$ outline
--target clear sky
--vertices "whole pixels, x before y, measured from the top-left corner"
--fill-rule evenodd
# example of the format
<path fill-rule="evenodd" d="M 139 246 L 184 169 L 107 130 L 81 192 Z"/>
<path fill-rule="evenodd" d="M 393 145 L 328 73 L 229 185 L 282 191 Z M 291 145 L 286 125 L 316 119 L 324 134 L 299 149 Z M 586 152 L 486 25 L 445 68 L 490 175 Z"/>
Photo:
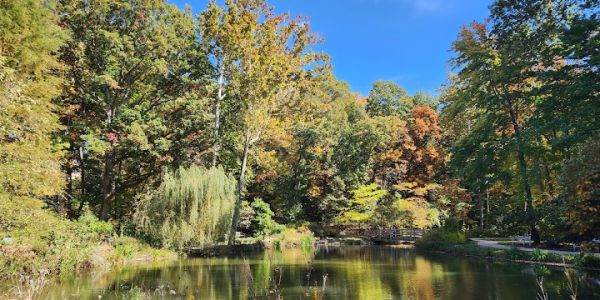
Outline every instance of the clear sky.
<path fill-rule="evenodd" d="M 436 94 L 439 87 L 445 82 L 449 71 L 448 59 L 452 56 L 450 48 L 461 26 L 474 20 L 483 21 L 487 16 L 491 0 L 268 0 L 270 4 L 275 7 L 277 12 L 289 12 L 295 16 L 300 15 L 308 17 L 313 30 L 326 40 L 319 48 L 331 56 L 335 74 L 341 80 L 348 82 L 354 91 L 367 95 L 374 80 L 393 80 L 412 94 L 417 91 L 426 91 Z M 167 0 L 181 7 L 186 3 L 192 6 L 196 14 L 207 6 L 208 0 Z"/>

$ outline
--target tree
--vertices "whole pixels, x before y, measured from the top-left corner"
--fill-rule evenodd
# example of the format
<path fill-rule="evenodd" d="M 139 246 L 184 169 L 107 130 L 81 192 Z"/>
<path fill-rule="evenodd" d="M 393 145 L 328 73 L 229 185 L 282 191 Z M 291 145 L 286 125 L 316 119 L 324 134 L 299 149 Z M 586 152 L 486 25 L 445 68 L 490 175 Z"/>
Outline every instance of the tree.
<path fill-rule="evenodd" d="M 67 76 L 71 85 L 66 89 L 61 100 L 65 109 L 62 115 L 63 123 L 66 127 L 63 138 L 69 144 L 70 156 L 67 169 L 79 169 L 81 190 L 81 202 L 99 203 L 100 218 L 118 217 L 131 212 L 131 200 L 141 186 L 160 174 L 162 167 L 166 165 L 188 163 L 178 160 L 187 156 L 190 146 L 203 138 L 202 133 L 197 130 L 203 120 L 201 94 L 193 93 L 192 87 L 201 82 L 201 70 L 206 61 L 198 52 L 193 18 L 190 11 L 184 12 L 160 0 L 124 2 L 118 1 L 91 1 L 72 0 L 61 2 L 61 21 L 74 35 L 62 52 L 62 59 L 68 67 Z M 115 211 L 115 206 L 122 210 Z"/>
<path fill-rule="evenodd" d="M 600 229 L 600 143 L 597 138 L 593 138 L 586 143 L 575 157 L 565 163 L 561 176 L 561 184 L 564 188 L 562 197 L 566 198 L 567 208 L 567 214 L 569 222 L 572 226 L 572 231 L 579 236 L 584 236 L 593 239 Z"/>
<path fill-rule="evenodd" d="M 60 168 L 61 152 L 52 143 L 51 136 L 59 127 L 58 119 L 54 112 L 56 108 L 52 101 L 59 94 L 62 81 L 57 75 L 62 66 L 57 58 L 57 52 L 67 37 L 67 33 L 59 27 L 54 12 L 53 1 L 18 0 L 0 2 L 0 189 L 10 195 L 39 197 L 52 196 L 60 193 L 65 183 Z"/>
<path fill-rule="evenodd" d="M 201 44 L 202 50 L 209 58 L 216 82 L 216 94 L 214 98 L 213 150 L 212 163 L 213 167 L 217 165 L 221 143 L 220 139 L 222 122 L 222 110 L 223 102 L 228 99 L 227 95 L 228 86 L 231 81 L 232 71 L 234 73 L 235 63 L 239 58 L 239 46 L 236 40 L 237 36 L 231 34 L 230 30 L 235 30 L 236 27 L 243 26 L 240 22 L 244 22 L 239 18 L 235 18 L 232 14 L 225 13 L 224 9 L 218 6 L 216 2 L 213 0 L 209 2 L 207 9 L 199 15 L 199 23 L 198 27 L 201 38 Z M 232 94 L 229 99 L 233 99 Z"/>
<path fill-rule="evenodd" d="M 254 179 L 248 187 L 248 197 L 260 197 L 270 203 L 279 221 L 294 222 L 301 220 L 313 222 L 327 222 L 337 216 L 350 191 L 369 180 L 369 166 L 372 159 L 373 140 L 378 135 L 365 121 L 364 100 L 351 92 L 347 84 L 336 80 L 330 73 L 317 80 L 319 85 L 302 96 L 303 100 L 287 111 L 284 120 L 278 121 L 277 128 L 272 128 L 257 148 L 255 161 L 253 165 Z"/>
<path fill-rule="evenodd" d="M 200 246 L 211 245 L 217 241 L 222 240 L 228 231 L 231 220 L 231 216 L 236 197 L 235 192 L 236 181 L 233 177 L 226 174 L 222 168 L 205 169 L 197 166 L 186 168 L 181 167 L 175 172 L 166 174 L 157 192 L 151 193 L 140 200 L 135 215 L 135 219 L 142 232 L 159 241 L 162 246 L 179 250 L 189 246 Z"/>
<path fill-rule="evenodd" d="M 338 223 L 349 225 L 358 226 L 359 228 L 371 221 L 380 200 L 387 195 L 387 191 L 380 189 L 377 184 L 371 184 L 369 185 L 361 186 L 352 191 L 352 197 L 349 202 L 347 207 L 338 218 Z"/>
<path fill-rule="evenodd" d="M 244 193 L 248 158 L 252 147 L 259 141 L 267 128 L 281 111 L 295 99 L 305 83 L 304 81 L 313 77 L 311 66 L 318 65 L 323 56 L 309 51 L 309 47 L 319 40 L 311 33 L 308 25 L 303 19 L 291 19 L 288 14 L 276 15 L 264 0 L 228 0 L 222 17 L 212 17 L 224 22 L 225 29 L 221 33 L 229 35 L 216 41 L 232 41 L 231 44 L 222 44 L 212 49 L 229 49 L 230 45 L 235 45 L 235 56 L 232 56 L 234 68 L 229 71 L 228 85 L 231 87 L 230 92 L 241 104 L 239 118 L 242 125 L 242 143 L 243 149 L 241 154 L 238 184 L 238 199 L 234 213 L 229 242 L 234 243 L 241 203 L 244 197 Z M 224 55 L 230 55 L 228 50 Z"/>
<path fill-rule="evenodd" d="M 428 106 L 435 110 L 437 109 L 440 103 L 438 97 L 432 95 L 427 92 L 418 91 L 412 98 L 412 101 L 415 107 L 416 106 Z"/>
<path fill-rule="evenodd" d="M 381 116 L 398 115 L 403 117 L 407 116 L 414 105 L 413 98 L 409 97 L 406 91 L 391 81 L 376 81 L 373 85 L 373 87 L 368 96 L 366 110 L 370 116 Z"/>
<path fill-rule="evenodd" d="M 519 174 L 522 194 L 525 200 L 530 230 L 535 243 L 539 243 L 539 236 L 536 225 L 536 219 L 530 180 L 526 141 L 523 135 L 523 128 L 526 121 L 531 115 L 533 100 L 528 93 L 535 82 L 528 80 L 527 71 L 533 67 L 531 60 L 517 58 L 516 46 L 527 47 L 523 36 L 517 36 L 509 40 L 498 40 L 489 34 L 484 24 L 474 23 L 470 28 L 464 27 L 459 38 L 454 44 L 454 49 L 458 55 L 455 60 L 456 65 L 461 68 L 458 75 L 463 101 L 471 101 L 473 106 L 482 108 L 482 112 L 476 115 L 481 122 L 488 128 L 487 133 L 499 136 L 503 142 L 502 150 L 508 149 L 514 151 Z M 471 138 L 472 134 L 467 134 L 462 141 L 475 140 Z M 520 31 L 525 37 L 527 32 Z"/>
<path fill-rule="evenodd" d="M 251 207 L 256 216 L 251 220 L 250 224 L 250 228 L 253 233 L 257 236 L 268 236 L 274 233 L 282 231 L 286 227 L 279 224 L 272 219 L 274 214 L 269 205 L 261 199 L 256 199 L 252 202 Z"/>
<path fill-rule="evenodd" d="M 562 162 L 576 154 L 577 145 L 597 135 L 596 119 L 598 102 L 596 49 L 598 20 L 597 1 L 508 1 L 498 0 L 491 7 L 491 18 L 488 24 L 474 24 L 464 29 L 454 45 L 457 56 L 454 61 L 460 70 L 443 96 L 446 102 L 444 112 L 446 125 L 456 140 L 451 165 L 480 203 L 489 202 L 490 191 L 501 189 L 500 198 L 525 199 L 526 220 L 535 241 L 539 242 L 536 225 L 538 217 L 534 205 L 548 211 L 544 206 L 557 206 L 558 188 Z M 520 188 L 515 190 L 516 182 Z"/>

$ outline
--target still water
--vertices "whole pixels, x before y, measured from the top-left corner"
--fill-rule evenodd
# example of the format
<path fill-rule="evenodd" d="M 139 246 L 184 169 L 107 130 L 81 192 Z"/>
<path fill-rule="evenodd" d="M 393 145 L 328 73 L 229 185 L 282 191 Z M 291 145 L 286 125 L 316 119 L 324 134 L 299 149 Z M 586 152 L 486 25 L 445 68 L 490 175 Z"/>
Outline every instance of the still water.
<path fill-rule="evenodd" d="M 535 279 L 543 275 L 545 289 L 550 299 L 568 299 L 569 292 L 563 270 L 502 263 L 492 263 L 484 260 L 417 254 L 414 250 L 380 246 L 367 247 L 319 248 L 311 251 L 293 250 L 282 252 L 263 252 L 244 256 L 201 259 L 186 259 L 157 265 L 117 270 L 107 273 L 69 279 L 47 286 L 42 296 L 43 299 L 249 299 L 275 299 L 279 296 L 284 299 L 498 299 L 535 299 L 540 292 Z M 577 274 L 578 299 L 600 299 L 600 283 L 588 274 Z"/>

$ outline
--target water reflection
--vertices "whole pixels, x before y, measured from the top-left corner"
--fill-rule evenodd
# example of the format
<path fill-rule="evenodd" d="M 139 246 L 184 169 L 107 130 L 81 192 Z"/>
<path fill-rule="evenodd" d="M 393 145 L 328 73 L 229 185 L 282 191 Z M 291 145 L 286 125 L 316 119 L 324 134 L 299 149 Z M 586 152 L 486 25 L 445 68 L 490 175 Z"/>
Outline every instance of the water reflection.
<path fill-rule="evenodd" d="M 411 250 L 388 247 L 346 247 L 342 248 L 323 248 L 310 251 L 294 250 L 258 253 L 245 257 L 234 257 L 182 260 L 172 263 L 142 268 L 130 268 L 107 274 L 67 280 L 47 288 L 45 299 L 97 299 L 99 295 L 104 299 L 122 299 L 132 297 L 131 287 L 135 287 L 145 297 L 161 299 L 249 299 L 255 296 L 260 299 L 274 298 L 280 293 L 284 299 L 513 299 L 535 299 L 538 292 L 534 267 L 509 264 L 497 264 L 484 261 L 438 256 L 421 256 Z M 545 275 L 546 287 L 551 299 L 568 297 L 562 271 L 548 269 Z M 600 287 L 584 281 L 579 286 L 579 299 L 600 299 Z"/>

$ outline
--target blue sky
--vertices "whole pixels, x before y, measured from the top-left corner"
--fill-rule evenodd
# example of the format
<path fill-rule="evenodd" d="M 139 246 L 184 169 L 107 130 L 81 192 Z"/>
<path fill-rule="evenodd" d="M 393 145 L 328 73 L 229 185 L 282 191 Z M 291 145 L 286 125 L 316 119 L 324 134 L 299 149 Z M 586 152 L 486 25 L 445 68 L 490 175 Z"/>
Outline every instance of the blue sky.
<path fill-rule="evenodd" d="M 412 94 L 418 91 L 426 91 L 437 94 L 437 90 L 445 82 L 450 69 L 447 61 L 452 55 L 450 48 L 461 26 L 474 20 L 483 21 L 487 16 L 491 0 L 270 0 L 269 2 L 279 12 L 289 12 L 293 15 L 308 16 L 313 30 L 326 40 L 319 48 L 331 56 L 335 74 L 341 80 L 348 82 L 354 91 L 367 95 L 374 80 L 393 80 Z M 207 6 L 208 0 L 167 0 L 181 7 L 186 3 L 192 6 L 196 14 Z"/>

